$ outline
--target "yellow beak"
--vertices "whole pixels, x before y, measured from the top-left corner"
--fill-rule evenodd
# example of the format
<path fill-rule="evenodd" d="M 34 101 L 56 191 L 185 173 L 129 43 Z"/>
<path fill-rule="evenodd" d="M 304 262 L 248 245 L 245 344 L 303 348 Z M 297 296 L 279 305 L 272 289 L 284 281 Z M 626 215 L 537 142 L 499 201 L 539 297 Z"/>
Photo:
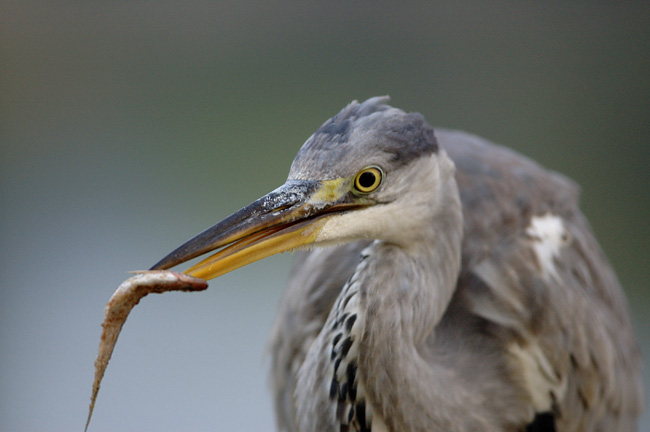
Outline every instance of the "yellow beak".
<path fill-rule="evenodd" d="M 329 217 L 335 214 L 364 207 L 371 204 L 365 200 L 360 200 L 341 186 L 343 179 L 323 181 L 306 181 L 290 180 L 284 185 L 247 206 L 188 241 L 172 252 L 155 265 L 151 269 L 167 269 L 218 248 L 217 252 L 185 271 L 188 275 L 207 280 L 215 278 L 238 268 L 278 253 L 296 249 L 315 242 L 321 229 Z M 322 201 L 326 195 L 328 201 Z"/>

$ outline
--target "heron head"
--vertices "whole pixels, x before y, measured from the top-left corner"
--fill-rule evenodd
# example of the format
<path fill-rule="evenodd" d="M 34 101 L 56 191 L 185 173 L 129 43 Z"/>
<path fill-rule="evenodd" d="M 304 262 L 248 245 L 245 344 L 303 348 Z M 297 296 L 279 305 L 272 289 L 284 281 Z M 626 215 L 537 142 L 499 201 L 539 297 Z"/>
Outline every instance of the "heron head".
<path fill-rule="evenodd" d="M 386 105 L 388 97 L 376 97 L 361 103 L 353 102 L 319 128 L 300 149 L 292 165 L 286 183 L 186 242 L 157 263 L 152 269 L 166 269 L 212 251 L 217 252 L 185 271 L 190 275 L 205 279 L 211 279 L 248 264 L 274 254 L 307 246 L 334 244 L 363 239 L 379 239 L 398 243 L 409 238 L 409 232 L 417 236 L 417 228 L 435 203 L 431 198 L 440 170 L 436 161 L 439 151 L 433 131 L 420 114 L 404 112 Z"/>

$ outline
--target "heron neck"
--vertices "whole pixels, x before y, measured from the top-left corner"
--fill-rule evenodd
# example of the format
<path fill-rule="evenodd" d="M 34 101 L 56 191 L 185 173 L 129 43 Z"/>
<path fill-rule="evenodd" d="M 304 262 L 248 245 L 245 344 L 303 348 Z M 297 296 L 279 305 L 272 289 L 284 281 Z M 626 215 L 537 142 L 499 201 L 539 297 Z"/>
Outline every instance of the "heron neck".
<path fill-rule="evenodd" d="M 362 377 L 370 399 L 386 421 L 390 430 L 396 430 L 414 419 L 422 419 L 422 415 L 408 415 L 415 410 L 427 411 L 439 401 L 426 399 L 427 390 L 432 385 L 444 388 L 452 383 L 443 371 L 438 371 L 422 357 L 426 341 L 433 335 L 448 306 L 455 289 L 461 261 L 462 220 L 459 204 L 453 202 L 446 208 L 451 214 L 437 217 L 431 224 L 431 229 L 422 234 L 421 241 L 406 248 L 382 242 L 376 242 L 367 249 L 367 263 L 359 277 L 360 306 L 363 311 L 364 321 L 363 334 L 359 348 L 359 370 L 374 371 L 371 376 Z M 422 430 L 427 430 L 432 425 L 422 424 Z M 417 425 L 411 425 L 413 430 L 419 430 Z"/>
<path fill-rule="evenodd" d="M 448 230 L 436 230 L 431 243 L 416 245 L 407 251 L 398 246 L 381 242 L 376 242 L 368 248 L 368 262 L 363 275 L 359 275 L 360 300 L 365 313 L 365 332 L 369 343 L 376 341 L 380 346 L 388 334 L 395 334 L 400 340 L 409 342 L 416 348 L 429 337 L 444 314 L 454 292 L 460 268 L 460 257 L 461 227 Z"/>

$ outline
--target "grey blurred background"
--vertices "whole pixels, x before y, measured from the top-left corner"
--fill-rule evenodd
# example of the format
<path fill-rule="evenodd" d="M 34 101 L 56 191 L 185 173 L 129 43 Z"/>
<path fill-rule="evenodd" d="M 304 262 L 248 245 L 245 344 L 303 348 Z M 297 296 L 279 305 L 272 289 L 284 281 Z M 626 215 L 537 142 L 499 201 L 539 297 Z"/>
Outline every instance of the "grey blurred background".
<path fill-rule="evenodd" d="M 434 4 L 380 2 L 309 4 L 294 2 L 3 2 L 0 6 L 0 431 L 80 431 L 85 421 L 104 305 L 129 270 L 145 269 L 191 236 L 282 183 L 298 146 L 323 122 L 350 101 L 388 93 L 396 107 L 423 113 L 432 125 L 464 129 L 509 146 L 574 179 L 583 186 L 582 206 L 628 293 L 635 325 L 648 360 L 650 332 L 648 276 L 650 123 L 650 2 L 443 2 Z M 290 265 L 290 256 L 276 256 L 218 279 L 206 293 L 152 295 L 141 302 L 127 322 L 100 391 L 91 431 L 200 431 L 273 430 L 273 420 L 266 376 L 265 343 Z M 650 430 L 647 413 L 641 430 Z"/>

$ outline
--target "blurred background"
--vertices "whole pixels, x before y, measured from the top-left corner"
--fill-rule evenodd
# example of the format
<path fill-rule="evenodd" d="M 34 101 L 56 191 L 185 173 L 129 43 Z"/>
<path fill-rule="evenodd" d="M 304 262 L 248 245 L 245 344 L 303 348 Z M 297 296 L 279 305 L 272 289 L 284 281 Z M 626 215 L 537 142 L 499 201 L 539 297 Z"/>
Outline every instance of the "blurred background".
<path fill-rule="evenodd" d="M 389 93 L 394 106 L 423 113 L 431 124 L 467 130 L 516 149 L 548 167 L 567 174 L 583 186 L 582 207 L 625 288 L 647 363 L 650 352 L 650 293 L 648 289 L 650 117 L 650 2 L 440 2 L 433 4 L 383 2 L 308 4 L 293 2 L 18 2 L 2 1 L 0 21 L 0 431 L 81 431 L 86 417 L 104 305 L 130 270 L 145 269 L 193 235 L 284 182 L 293 156 L 312 131 L 350 101 Z M 285 285 L 291 258 L 286 255 L 268 259 L 213 281 L 208 292 L 190 294 L 172 293 L 144 298 L 128 320 L 105 375 L 90 431 L 202 431 L 273 430 L 265 348 L 275 309 Z M 640 430 L 650 430 L 647 413 Z"/>

